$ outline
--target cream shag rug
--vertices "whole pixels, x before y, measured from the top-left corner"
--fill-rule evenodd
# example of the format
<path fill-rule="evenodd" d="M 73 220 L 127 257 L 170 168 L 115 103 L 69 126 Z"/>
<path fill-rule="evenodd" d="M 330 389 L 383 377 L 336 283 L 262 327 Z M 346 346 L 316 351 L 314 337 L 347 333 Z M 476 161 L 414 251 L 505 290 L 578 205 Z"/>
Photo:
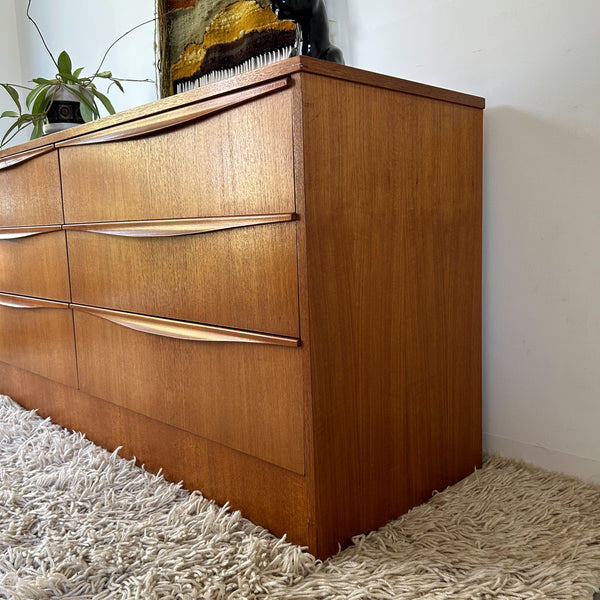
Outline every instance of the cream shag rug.
<path fill-rule="evenodd" d="M 324 562 L 317 561 L 298 547 L 277 538 L 230 511 L 147 472 L 124 460 L 24 409 L 5 396 L 0 396 L 0 599 L 27 600 L 58 598 L 97 599 L 304 599 L 308 600 L 451 599 L 506 600 L 541 599 L 590 600 L 600 584 L 600 487 L 500 458 L 487 459 L 485 467 L 379 531 L 356 537 L 354 545 Z"/>

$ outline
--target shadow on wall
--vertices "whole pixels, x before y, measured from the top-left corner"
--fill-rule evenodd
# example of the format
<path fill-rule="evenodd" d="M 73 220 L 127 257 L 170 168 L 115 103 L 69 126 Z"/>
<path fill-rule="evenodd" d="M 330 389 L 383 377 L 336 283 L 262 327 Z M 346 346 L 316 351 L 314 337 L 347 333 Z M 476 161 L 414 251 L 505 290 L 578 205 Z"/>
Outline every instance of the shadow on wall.
<path fill-rule="evenodd" d="M 577 130 L 577 125 L 545 119 L 507 107 L 486 109 L 484 153 L 483 360 L 484 435 L 497 436 L 533 446 L 541 446 L 553 452 L 600 461 L 596 425 L 600 420 L 600 371 L 597 367 L 597 358 L 600 354 L 600 165 L 600 135 Z"/>

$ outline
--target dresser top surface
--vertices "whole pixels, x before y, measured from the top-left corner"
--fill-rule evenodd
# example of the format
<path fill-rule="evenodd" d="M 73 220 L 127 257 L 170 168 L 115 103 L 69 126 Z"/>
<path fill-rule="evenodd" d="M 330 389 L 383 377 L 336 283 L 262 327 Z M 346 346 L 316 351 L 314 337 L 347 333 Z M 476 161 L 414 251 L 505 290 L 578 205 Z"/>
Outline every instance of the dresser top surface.
<path fill-rule="evenodd" d="M 144 117 L 161 113 L 227 93 L 267 82 L 271 80 L 299 73 L 310 73 L 321 76 L 353 82 L 467 106 L 479 109 L 486 107 L 484 98 L 368 71 L 304 56 L 297 56 L 262 68 L 192 90 L 157 100 L 147 104 L 137 107 L 34 140 L 0 150 L 0 158 L 46 146 L 50 146 L 57 142 Z"/>

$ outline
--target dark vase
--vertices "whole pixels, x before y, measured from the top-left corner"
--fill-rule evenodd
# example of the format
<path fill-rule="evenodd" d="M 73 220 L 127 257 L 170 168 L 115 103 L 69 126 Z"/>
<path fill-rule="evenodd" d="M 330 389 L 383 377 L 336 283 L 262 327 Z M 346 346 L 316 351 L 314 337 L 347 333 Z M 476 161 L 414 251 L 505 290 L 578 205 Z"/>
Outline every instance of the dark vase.
<path fill-rule="evenodd" d="M 84 123 L 84 120 L 81 115 L 79 99 L 66 88 L 62 88 L 56 93 L 52 102 L 46 114 L 46 118 L 43 127 L 43 131 L 45 135 L 59 131 Z"/>
<path fill-rule="evenodd" d="M 278 19 L 295 21 L 300 27 L 302 38 L 302 54 L 329 61 L 344 64 L 344 58 L 341 50 L 335 46 L 331 44 L 328 20 L 324 0 L 270 0 L 271 6 Z"/>

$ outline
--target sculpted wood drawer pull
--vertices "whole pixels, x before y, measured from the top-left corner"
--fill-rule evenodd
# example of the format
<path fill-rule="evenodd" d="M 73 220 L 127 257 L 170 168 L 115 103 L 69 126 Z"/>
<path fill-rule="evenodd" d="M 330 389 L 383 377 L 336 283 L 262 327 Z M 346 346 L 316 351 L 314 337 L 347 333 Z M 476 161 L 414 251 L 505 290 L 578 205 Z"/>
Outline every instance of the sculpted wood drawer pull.
<path fill-rule="evenodd" d="M 71 308 L 77 311 L 84 312 L 124 327 L 149 334 L 182 340 L 202 342 L 225 342 L 252 343 L 296 347 L 300 346 L 300 340 L 288 337 L 253 332 L 179 321 L 98 308 L 75 304 L 70 304 Z"/>
<path fill-rule="evenodd" d="M 0 170 L 15 166 L 21 163 L 47 153 L 53 150 L 55 146 L 49 145 L 13 155 L 0 159 Z"/>
<path fill-rule="evenodd" d="M 222 110 L 230 108 L 248 101 L 287 87 L 290 83 L 290 78 L 285 78 L 209 100 L 163 113 L 136 121 L 79 137 L 56 143 L 59 148 L 126 140 L 168 129 Z"/>
<path fill-rule="evenodd" d="M 69 309 L 69 304 L 62 302 L 10 295 L 11 294 L 0 294 L 0 305 L 6 307 L 24 309 L 54 308 L 63 309 Z"/>
<path fill-rule="evenodd" d="M 143 221 L 71 224 L 63 226 L 65 230 L 69 230 L 125 237 L 170 237 L 199 234 L 228 229 L 292 221 L 298 217 L 293 213 L 267 215 L 226 217 L 212 217 L 192 219 L 178 219 Z"/>
<path fill-rule="evenodd" d="M 0 240 L 11 240 L 34 236 L 61 230 L 62 229 L 61 225 L 54 225 L 50 226 L 29 227 L 9 228 L 0 228 Z"/>

